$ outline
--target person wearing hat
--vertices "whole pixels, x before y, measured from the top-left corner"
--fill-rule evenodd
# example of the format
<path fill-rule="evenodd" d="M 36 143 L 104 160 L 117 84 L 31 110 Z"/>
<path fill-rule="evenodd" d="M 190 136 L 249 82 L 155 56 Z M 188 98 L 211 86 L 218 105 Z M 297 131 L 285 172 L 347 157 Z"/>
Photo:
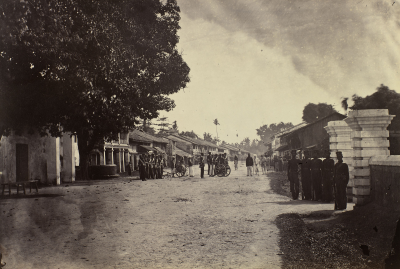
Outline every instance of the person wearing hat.
<path fill-rule="evenodd" d="M 210 177 L 210 172 L 212 165 L 212 157 L 211 152 L 208 152 L 207 159 L 208 170 L 208 174 Z"/>
<path fill-rule="evenodd" d="M 204 153 L 201 153 L 200 159 L 199 162 L 200 172 L 201 178 L 204 178 Z"/>
<path fill-rule="evenodd" d="M 173 178 L 176 171 L 176 161 L 175 156 L 172 156 L 171 162 L 170 167 L 171 165 L 171 175 Z"/>
<path fill-rule="evenodd" d="M 292 150 L 291 153 L 292 157 L 288 162 L 288 169 L 287 171 L 288 179 L 290 182 L 290 191 L 292 194 L 293 201 L 298 199 L 299 191 L 299 185 L 298 170 L 298 166 L 300 162 L 296 157 L 296 150 Z"/>
<path fill-rule="evenodd" d="M 335 195 L 335 210 L 342 210 L 347 208 L 347 197 L 346 195 L 347 185 L 349 181 L 349 171 L 347 163 L 343 163 L 343 157 L 342 152 L 338 151 L 336 153 L 338 161 L 335 165 L 333 178 Z"/>
<path fill-rule="evenodd" d="M 246 159 L 247 175 L 248 176 L 252 176 L 253 164 L 253 159 L 250 155 L 250 153 L 248 153 L 248 157 Z"/>
<path fill-rule="evenodd" d="M 311 182 L 311 161 L 309 158 L 310 152 L 308 151 L 304 151 L 304 158 L 301 163 L 301 171 L 302 191 L 302 195 L 304 200 L 310 200 L 312 199 Z"/>
<path fill-rule="evenodd" d="M 323 161 L 318 158 L 318 151 L 314 149 L 313 154 L 313 158 L 311 162 L 311 176 L 312 186 L 313 196 L 313 200 L 318 201 L 322 200 L 322 162 Z"/>
<path fill-rule="evenodd" d="M 322 163 L 322 182 L 323 186 L 322 195 L 322 201 L 330 203 L 333 199 L 333 188 L 332 190 L 333 184 L 333 175 L 334 169 L 335 163 L 334 165 L 334 160 L 330 158 L 330 151 L 326 149 L 325 154 L 325 158 Z"/>
<path fill-rule="evenodd" d="M 193 177 L 194 176 L 193 163 L 193 157 L 189 157 L 188 160 L 189 176 L 189 177 Z"/>
<path fill-rule="evenodd" d="M 143 154 L 140 154 L 139 157 L 139 172 L 140 178 L 142 181 L 146 181 L 146 166 Z"/>

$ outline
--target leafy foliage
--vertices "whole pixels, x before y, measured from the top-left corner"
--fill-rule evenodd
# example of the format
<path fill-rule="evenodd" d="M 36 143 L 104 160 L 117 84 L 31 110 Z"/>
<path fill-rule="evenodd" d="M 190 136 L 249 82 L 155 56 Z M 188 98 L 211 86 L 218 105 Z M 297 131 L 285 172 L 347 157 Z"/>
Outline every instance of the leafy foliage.
<path fill-rule="evenodd" d="M 195 134 L 193 130 L 191 131 L 183 131 L 179 134 L 185 136 L 192 138 L 198 139 L 199 137 L 196 133 Z"/>
<path fill-rule="evenodd" d="M 312 103 L 309 103 L 304 107 L 303 112 L 303 118 L 302 116 L 303 121 L 308 122 L 306 123 L 311 123 L 317 120 L 327 116 L 335 112 L 337 112 L 333 107 L 332 105 L 328 105 L 327 103 L 320 103 L 316 104 Z"/>
<path fill-rule="evenodd" d="M 258 129 L 256 129 L 258 137 L 259 135 L 260 137 L 260 139 L 265 142 L 269 142 L 274 134 L 278 133 L 286 129 L 293 127 L 293 125 L 291 122 L 285 123 L 282 122 L 278 123 L 273 123 L 269 125 L 264 125 L 262 126 Z"/>
<path fill-rule="evenodd" d="M 400 94 L 393 90 L 391 90 L 385 85 L 381 84 L 377 89 L 376 92 L 371 95 L 365 97 L 361 97 L 357 95 L 352 95 L 352 101 L 355 103 L 349 108 L 353 110 L 368 109 L 389 109 L 389 114 L 397 116 L 392 120 L 392 122 L 387 129 L 392 130 L 400 130 Z"/>

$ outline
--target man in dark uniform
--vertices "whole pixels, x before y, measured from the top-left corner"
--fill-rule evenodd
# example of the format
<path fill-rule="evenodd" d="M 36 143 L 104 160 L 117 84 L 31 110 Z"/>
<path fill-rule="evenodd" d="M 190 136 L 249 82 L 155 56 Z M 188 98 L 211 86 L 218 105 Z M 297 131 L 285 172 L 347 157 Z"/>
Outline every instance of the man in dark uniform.
<path fill-rule="evenodd" d="M 149 165 L 149 171 L 148 178 L 150 179 L 154 179 L 154 163 L 153 154 L 150 154 L 149 157 L 148 161 Z"/>
<path fill-rule="evenodd" d="M 290 192 L 291 190 L 293 200 L 297 200 L 298 199 L 299 191 L 299 186 L 298 169 L 298 165 L 300 161 L 296 158 L 296 150 L 292 150 L 291 153 L 292 157 L 293 158 L 288 161 L 288 169 L 287 171 L 288 179 L 290 182 Z"/>
<path fill-rule="evenodd" d="M 208 170 L 208 174 L 210 177 L 210 171 L 212 164 L 211 166 L 212 161 L 212 157 L 211 152 L 208 152 L 207 160 Z"/>
<path fill-rule="evenodd" d="M 334 169 L 335 163 L 334 165 L 334 160 L 330 158 L 330 151 L 326 150 L 325 154 L 325 158 L 322 163 L 322 182 L 323 186 L 322 195 L 322 201 L 327 202 L 331 202 L 333 199 L 333 189 L 332 191 L 333 183 L 333 175 Z"/>
<path fill-rule="evenodd" d="M 201 153 L 200 159 L 199 161 L 199 165 L 201 172 L 201 178 L 204 178 L 204 153 Z"/>
<path fill-rule="evenodd" d="M 143 154 L 140 154 L 139 157 L 139 172 L 140 178 L 142 181 L 146 181 L 146 165 L 145 163 Z"/>
<path fill-rule="evenodd" d="M 314 150 L 313 153 L 313 158 L 311 162 L 311 178 L 312 182 L 313 200 L 318 201 L 322 199 L 322 162 L 323 161 L 318 158 L 318 151 Z"/>
<path fill-rule="evenodd" d="M 303 199 L 306 200 L 311 200 L 312 198 L 311 185 L 311 161 L 309 158 L 309 151 L 304 151 L 304 158 L 301 163 L 301 177 L 302 185 Z"/>
<path fill-rule="evenodd" d="M 346 193 L 347 185 L 349 181 L 349 171 L 347 163 L 343 163 L 343 157 L 342 152 L 338 151 L 336 153 L 338 161 L 335 165 L 334 170 L 334 179 L 333 177 L 335 192 L 335 210 L 342 210 L 347 208 L 347 198 Z"/>

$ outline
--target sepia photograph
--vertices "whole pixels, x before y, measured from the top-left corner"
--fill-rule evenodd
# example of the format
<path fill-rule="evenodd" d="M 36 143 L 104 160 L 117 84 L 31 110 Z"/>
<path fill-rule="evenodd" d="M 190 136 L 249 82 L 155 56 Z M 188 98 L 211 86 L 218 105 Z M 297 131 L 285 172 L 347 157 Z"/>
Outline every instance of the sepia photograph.
<path fill-rule="evenodd" d="M 391 0 L 0 0 L 0 269 L 193 269 L 281 269 L 326 269 L 400 269 L 400 2 Z"/>

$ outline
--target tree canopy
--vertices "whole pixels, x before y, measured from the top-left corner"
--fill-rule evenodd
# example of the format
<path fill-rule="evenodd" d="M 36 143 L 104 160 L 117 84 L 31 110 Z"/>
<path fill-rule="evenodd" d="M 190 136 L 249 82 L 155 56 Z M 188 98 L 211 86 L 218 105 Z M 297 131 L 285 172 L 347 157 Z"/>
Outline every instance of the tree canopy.
<path fill-rule="evenodd" d="M 258 129 L 256 129 L 257 133 L 257 134 L 263 142 L 269 142 L 274 134 L 278 133 L 286 129 L 293 127 L 293 125 L 291 122 L 285 123 L 282 122 L 278 123 L 273 123 L 269 125 L 264 125 L 262 126 Z"/>
<path fill-rule="evenodd" d="M 191 131 L 183 131 L 179 134 L 185 136 L 192 138 L 198 139 L 199 137 L 196 133 L 195 134 L 193 130 Z"/>
<path fill-rule="evenodd" d="M 327 116 L 335 112 L 337 112 L 333 107 L 332 105 L 328 105 L 327 103 L 320 103 L 316 104 L 312 103 L 310 103 L 305 106 L 303 110 L 303 114 L 302 118 L 304 122 L 310 123 Z"/>
<path fill-rule="evenodd" d="M 351 110 L 370 109 L 388 109 L 390 115 L 396 115 L 387 129 L 392 130 L 400 130 L 400 94 L 393 90 L 391 90 L 385 85 L 381 84 L 377 89 L 375 93 L 365 97 L 361 97 L 357 95 L 352 96 L 353 105 L 349 107 Z"/>
<path fill-rule="evenodd" d="M 148 0 L 144 1 L 112 0 L 89 1 L 85 0 L 36 0 L 24 1 L 2 0 L 0 7 L 0 134 L 7 134 L 11 130 L 21 132 L 26 129 L 30 130 L 49 131 L 51 135 L 57 136 L 61 134 L 61 129 L 77 134 L 80 153 L 86 155 L 97 143 L 107 139 L 113 139 L 121 131 L 134 127 L 140 118 L 149 119 L 157 117 L 160 110 L 171 110 L 175 103 L 167 96 L 184 88 L 189 81 L 189 68 L 176 48 L 178 40 L 177 31 L 179 29 L 180 11 L 175 0 Z"/>

